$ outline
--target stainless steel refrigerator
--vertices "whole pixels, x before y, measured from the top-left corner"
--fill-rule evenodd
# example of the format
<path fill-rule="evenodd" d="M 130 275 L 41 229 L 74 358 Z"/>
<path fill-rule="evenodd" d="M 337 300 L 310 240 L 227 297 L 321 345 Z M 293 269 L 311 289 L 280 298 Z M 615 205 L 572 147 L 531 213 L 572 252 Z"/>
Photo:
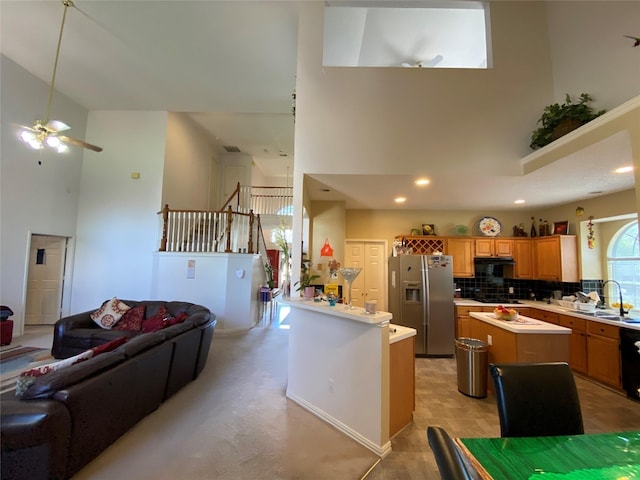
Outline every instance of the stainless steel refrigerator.
<path fill-rule="evenodd" d="M 447 255 L 400 255 L 389 259 L 388 276 L 389 310 L 393 315 L 392 323 L 410 327 L 417 330 L 416 343 L 416 355 L 425 356 L 453 356 L 454 352 L 455 328 L 453 295 L 454 291 L 452 267 L 452 257 Z"/>

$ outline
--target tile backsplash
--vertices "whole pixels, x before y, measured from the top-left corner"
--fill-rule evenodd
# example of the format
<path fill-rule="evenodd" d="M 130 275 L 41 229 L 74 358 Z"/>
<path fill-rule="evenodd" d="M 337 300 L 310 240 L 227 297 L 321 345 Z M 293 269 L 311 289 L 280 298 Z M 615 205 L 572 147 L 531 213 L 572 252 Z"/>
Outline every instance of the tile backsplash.
<path fill-rule="evenodd" d="M 577 283 L 557 282 L 550 282 L 538 280 L 521 280 L 488 276 L 490 277 L 462 278 L 454 278 L 455 286 L 461 289 L 461 297 L 466 298 L 473 298 L 477 296 L 494 297 L 503 297 L 515 299 L 529 299 L 532 291 L 538 301 L 553 297 L 553 291 L 560 290 L 563 296 L 574 295 L 576 291 L 583 291 L 587 293 L 596 290 L 601 297 L 603 280 L 583 280 Z M 513 294 L 509 294 L 509 287 L 513 288 Z"/>

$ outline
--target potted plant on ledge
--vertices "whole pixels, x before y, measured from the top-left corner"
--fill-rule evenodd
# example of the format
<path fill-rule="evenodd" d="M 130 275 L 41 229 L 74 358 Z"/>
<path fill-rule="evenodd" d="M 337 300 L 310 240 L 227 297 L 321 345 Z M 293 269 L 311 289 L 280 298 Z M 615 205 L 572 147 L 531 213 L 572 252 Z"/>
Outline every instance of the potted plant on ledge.
<path fill-rule="evenodd" d="M 311 275 L 310 270 L 311 259 L 302 259 L 301 271 L 300 280 L 295 283 L 296 291 L 302 291 L 304 299 L 311 299 L 314 297 L 315 289 L 313 286 L 314 281 L 319 278 L 319 275 Z"/>
<path fill-rule="evenodd" d="M 538 121 L 541 126 L 532 132 L 530 147 L 534 150 L 543 147 L 564 135 L 596 118 L 606 112 L 606 110 L 595 111 L 588 103 L 594 99 L 588 94 L 582 93 L 576 103 L 573 102 L 569 94 L 566 94 L 565 103 L 561 104 L 556 103 L 545 107 L 542 115 Z"/>

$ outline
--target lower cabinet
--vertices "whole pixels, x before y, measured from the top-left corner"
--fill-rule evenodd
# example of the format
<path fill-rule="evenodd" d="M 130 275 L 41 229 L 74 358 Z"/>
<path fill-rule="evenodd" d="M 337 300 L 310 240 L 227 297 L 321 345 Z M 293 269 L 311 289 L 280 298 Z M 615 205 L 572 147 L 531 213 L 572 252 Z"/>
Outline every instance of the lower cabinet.
<path fill-rule="evenodd" d="M 586 320 L 566 315 L 559 315 L 559 325 L 568 328 L 572 330 L 570 342 L 570 366 L 572 370 L 582 373 L 587 373 L 587 345 Z"/>
<path fill-rule="evenodd" d="M 588 322 L 587 327 L 587 375 L 607 385 L 617 388 L 621 388 L 621 375 L 619 341 L 619 328 L 615 326 L 596 322 Z"/>
<path fill-rule="evenodd" d="M 390 344 L 390 401 L 389 424 L 389 436 L 392 437 L 413 420 L 413 413 L 415 409 L 415 336 Z"/>

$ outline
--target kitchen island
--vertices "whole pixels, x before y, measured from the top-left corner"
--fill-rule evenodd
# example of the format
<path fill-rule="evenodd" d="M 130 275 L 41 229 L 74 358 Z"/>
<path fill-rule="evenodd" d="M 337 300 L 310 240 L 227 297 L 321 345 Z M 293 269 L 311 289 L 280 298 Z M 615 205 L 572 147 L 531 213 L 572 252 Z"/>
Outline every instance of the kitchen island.
<path fill-rule="evenodd" d="M 488 312 L 470 312 L 471 322 L 470 326 L 472 337 L 483 341 L 490 345 L 488 359 L 489 363 L 558 362 L 569 362 L 569 350 L 571 329 L 549 323 L 533 318 L 520 315 L 517 321 L 508 321 L 496 319 L 493 314 Z"/>
<path fill-rule="evenodd" d="M 288 380 L 286 396 L 382 457 L 391 451 L 390 437 L 398 427 L 390 427 L 391 397 L 394 390 L 391 379 L 391 343 L 411 348 L 409 353 L 401 353 L 399 358 L 408 358 L 409 365 L 402 368 L 413 370 L 413 343 L 416 330 L 393 325 L 390 333 L 391 314 L 387 312 L 367 313 L 361 308 L 348 309 L 342 303 L 331 307 L 326 303 L 290 298 L 278 300 L 292 307 L 288 317 L 290 325 L 288 363 Z M 413 399 L 410 393 L 410 402 L 406 401 L 406 388 L 401 387 L 405 399 L 400 403 L 413 409 Z M 414 380 L 411 372 L 407 378 Z"/>

